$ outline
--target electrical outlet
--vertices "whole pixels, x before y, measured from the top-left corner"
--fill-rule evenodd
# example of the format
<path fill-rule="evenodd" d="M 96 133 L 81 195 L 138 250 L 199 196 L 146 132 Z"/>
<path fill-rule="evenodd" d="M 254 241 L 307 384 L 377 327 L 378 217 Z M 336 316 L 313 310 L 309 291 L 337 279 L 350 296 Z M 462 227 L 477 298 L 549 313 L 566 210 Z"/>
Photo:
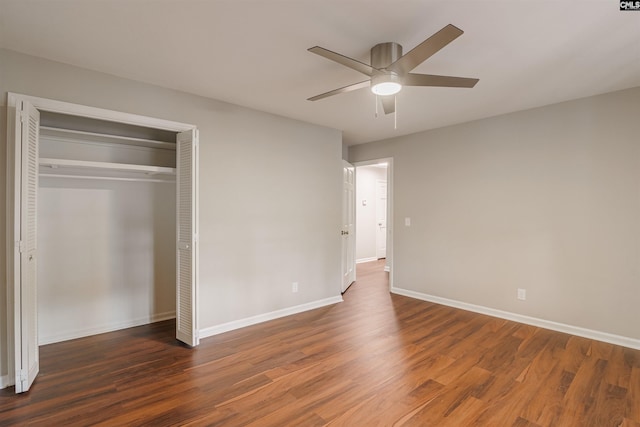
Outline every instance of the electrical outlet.
<path fill-rule="evenodd" d="M 293 282 L 292 285 L 292 292 L 294 293 L 298 292 L 298 282 Z"/>
<path fill-rule="evenodd" d="M 522 300 L 526 300 L 526 289 L 517 288 L 517 299 Z"/>
<path fill-rule="evenodd" d="M 405 217 L 405 225 L 406 227 L 410 227 L 411 225 L 411 218 L 409 217 Z"/>

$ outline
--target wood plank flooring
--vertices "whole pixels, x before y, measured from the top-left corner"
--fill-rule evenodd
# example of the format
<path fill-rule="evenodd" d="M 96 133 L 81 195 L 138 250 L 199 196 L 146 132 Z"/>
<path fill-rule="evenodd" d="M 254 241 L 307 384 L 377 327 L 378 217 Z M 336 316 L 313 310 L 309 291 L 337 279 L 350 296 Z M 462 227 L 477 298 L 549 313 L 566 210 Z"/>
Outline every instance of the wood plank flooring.
<path fill-rule="evenodd" d="M 557 426 L 640 426 L 640 351 L 603 343 L 390 294 L 382 261 L 358 265 L 358 279 L 345 295 L 346 302 L 204 339 L 198 349 L 188 349 L 174 341 L 174 322 L 165 322 L 41 347 L 41 373 L 30 392 L 15 396 L 12 388 L 0 391 L 0 425 L 85 426 L 178 426 Z"/>

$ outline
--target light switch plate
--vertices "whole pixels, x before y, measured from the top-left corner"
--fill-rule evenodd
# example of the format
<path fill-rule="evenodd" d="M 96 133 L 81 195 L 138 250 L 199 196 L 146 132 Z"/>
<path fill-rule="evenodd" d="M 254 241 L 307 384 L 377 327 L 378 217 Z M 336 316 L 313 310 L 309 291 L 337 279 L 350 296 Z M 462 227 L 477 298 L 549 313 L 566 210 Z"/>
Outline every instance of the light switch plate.
<path fill-rule="evenodd" d="M 522 300 L 526 300 L 526 290 L 524 289 L 518 288 L 517 291 L 517 299 Z"/>

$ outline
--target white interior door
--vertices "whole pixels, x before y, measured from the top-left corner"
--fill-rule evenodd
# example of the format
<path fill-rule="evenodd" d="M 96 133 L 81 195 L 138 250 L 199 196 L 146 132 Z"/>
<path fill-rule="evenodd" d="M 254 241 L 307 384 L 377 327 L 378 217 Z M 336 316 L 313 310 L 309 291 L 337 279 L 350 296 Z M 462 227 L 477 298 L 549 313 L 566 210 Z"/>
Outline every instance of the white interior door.
<path fill-rule="evenodd" d="M 343 160 L 343 200 L 342 229 L 341 233 L 342 237 L 342 270 L 343 274 L 342 287 L 342 293 L 355 281 L 355 186 L 355 171 L 354 166 Z"/>
<path fill-rule="evenodd" d="M 376 183 L 376 255 L 378 259 L 386 258 L 387 227 L 387 182 L 383 180 L 377 180 Z"/>
<path fill-rule="evenodd" d="M 26 392 L 31 386 L 39 371 L 39 358 L 37 320 L 37 209 L 38 174 L 38 161 L 39 111 L 26 101 L 16 105 L 15 142 L 16 166 L 15 174 L 16 190 L 15 198 L 16 210 L 17 228 L 15 234 L 17 239 L 14 254 L 14 291 L 15 389 L 16 393 Z"/>
<path fill-rule="evenodd" d="M 190 130 L 177 135 L 177 243 L 176 316 L 176 338 L 190 346 L 195 346 L 199 345 L 197 307 L 198 275 L 198 152 L 198 130 Z"/>

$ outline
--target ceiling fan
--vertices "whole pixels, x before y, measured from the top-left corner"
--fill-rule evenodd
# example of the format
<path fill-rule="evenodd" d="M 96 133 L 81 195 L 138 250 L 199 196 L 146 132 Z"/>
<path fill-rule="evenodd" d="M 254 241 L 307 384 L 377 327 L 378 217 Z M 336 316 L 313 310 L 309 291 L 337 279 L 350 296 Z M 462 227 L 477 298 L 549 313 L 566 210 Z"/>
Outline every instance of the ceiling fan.
<path fill-rule="evenodd" d="M 391 96 L 399 92 L 403 86 L 427 86 L 472 88 L 480 79 L 411 73 L 412 70 L 461 35 L 463 31 L 453 25 L 449 24 L 404 55 L 402 55 L 402 46 L 394 42 L 390 42 L 378 44 L 371 49 L 371 65 L 356 60 L 318 46 L 312 47 L 309 51 L 369 76 L 369 79 L 308 98 L 311 102 L 342 93 L 348 92 L 370 86 L 373 93 L 381 96 L 382 103 L 385 114 L 389 114 L 395 112 L 395 97 Z"/>

